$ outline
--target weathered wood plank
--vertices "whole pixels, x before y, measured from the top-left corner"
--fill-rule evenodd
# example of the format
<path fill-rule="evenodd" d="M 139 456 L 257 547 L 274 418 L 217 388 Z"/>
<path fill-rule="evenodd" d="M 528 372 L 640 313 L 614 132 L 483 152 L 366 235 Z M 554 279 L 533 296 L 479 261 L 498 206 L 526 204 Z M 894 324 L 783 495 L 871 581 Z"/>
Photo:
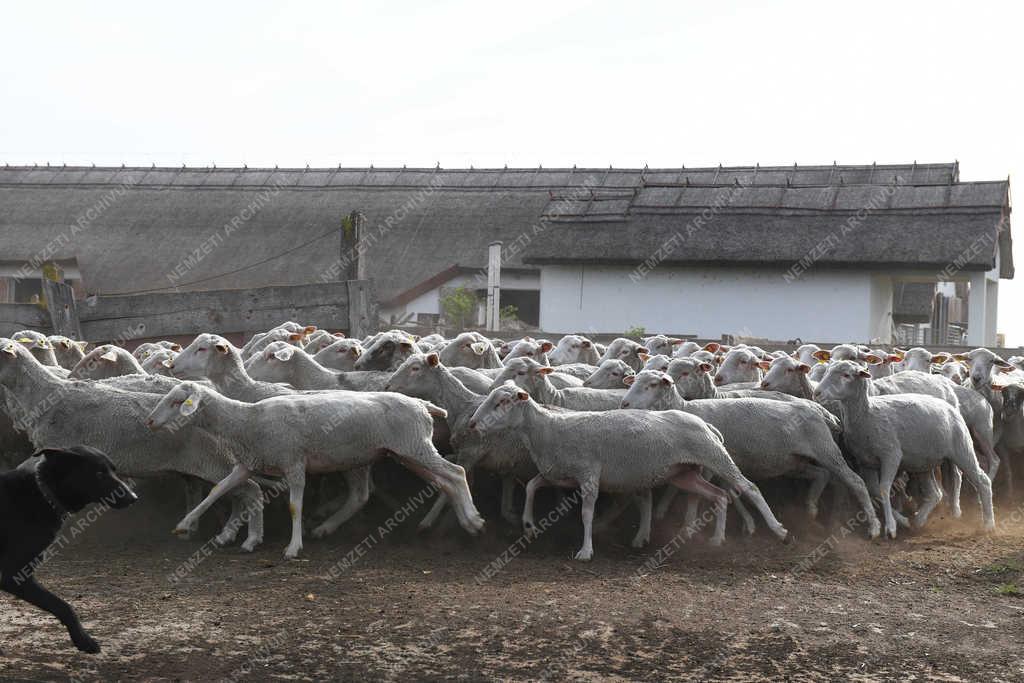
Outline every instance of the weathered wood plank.
<path fill-rule="evenodd" d="M 51 334 L 63 335 L 76 340 L 83 340 L 82 332 L 78 317 L 77 308 L 72 287 L 64 282 L 51 280 L 45 277 L 41 281 L 41 288 L 49 316 Z"/>
<path fill-rule="evenodd" d="M 34 329 L 49 333 L 50 322 L 47 314 L 39 306 L 32 304 L 10 304 L 0 304 L 0 336 L 8 337 L 15 332 L 25 329 Z"/>
<path fill-rule="evenodd" d="M 267 329 L 287 320 L 293 320 L 332 330 L 350 330 L 353 323 L 349 309 L 349 282 L 338 282 L 309 285 L 268 287 L 246 290 L 223 290 L 102 297 L 87 301 L 78 309 L 85 338 L 95 341 L 168 336 L 214 331 L 224 334 Z M 364 309 L 369 309 L 369 289 L 365 282 L 354 288 L 366 301 Z M 370 320 L 368 314 L 361 314 L 356 321 Z"/>

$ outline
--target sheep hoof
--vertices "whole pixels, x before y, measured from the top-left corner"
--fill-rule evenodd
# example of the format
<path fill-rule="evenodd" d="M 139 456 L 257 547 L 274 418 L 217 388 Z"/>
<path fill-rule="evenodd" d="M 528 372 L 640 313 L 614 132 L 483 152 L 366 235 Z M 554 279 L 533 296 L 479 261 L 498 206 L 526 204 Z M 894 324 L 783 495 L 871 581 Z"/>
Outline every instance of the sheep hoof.
<path fill-rule="evenodd" d="M 631 543 L 631 547 L 638 549 L 645 547 L 649 542 L 649 537 L 640 537 L 638 536 L 633 539 Z"/>
<path fill-rule="evenodd" d="M 261 539 L 256 539 L 250 538 L 245 541 L 241 546 L 242 550 L 250 553 L 254 551 L 257 546 L 261 543 Z"/>
<path fill-rule="evenodd" d="M 191 529 L 182 526 L 178 526 L 172 530 L 172 534 L 184 540 L 188 540 L 192 538 L 192 533 Z"/>
<path fill-rule="evenodd" d="M 875 521 L 870 525 L 869 530 L 869 536 L 871 539 L 875 539 L 879 537 L 881 532 L 880 522 Z"/>
<path fill-rule="evenodd" d="M 235 540 L 235 536 L 232 534 L 221 534 L 214 537 L 213 542 L 216 546 L 220 547 L 224 547 L 230 544 Z"/>
<path fill-rule="evenodd" d="M 721 546 L 724 542 L 724 537 L 713 536 L 708 540 L 708 544 L 715 547 Z"/>
<path fill-rule="evenodd" d="M 794 534 L 782 528 L 782 533 L 784 534 L 781 538 L 783 545 L 791 545 L 795 544 L 796 540 Z"/>
<path fill-rule="evenodd" d="M 311 536 L 316 539 L 321 539 L 331 534 L 334 530 L 322 525 L 321 525 L 314 528 L 311 533 Z"/>
<path fill-rule="evenodd" d="M 285 551 L 285 558 L 290 560 L 298 558 L 299 553 L 302 549 L 301 544 L 296 547 L 288 546 Z"/>
<path fill-rule="evenodd" d="M 582 549 L 575 554 L 575 559 L 579 561 L 591 561 L 593 554 L 593 549 Z"/>
<path fill-rule="evenodd" d="M 536 538 L 540 535 L 538 530 L 534 525 L 532 521 L 523 523 L 523 534 L 526 538 L 531 540 Z"/>

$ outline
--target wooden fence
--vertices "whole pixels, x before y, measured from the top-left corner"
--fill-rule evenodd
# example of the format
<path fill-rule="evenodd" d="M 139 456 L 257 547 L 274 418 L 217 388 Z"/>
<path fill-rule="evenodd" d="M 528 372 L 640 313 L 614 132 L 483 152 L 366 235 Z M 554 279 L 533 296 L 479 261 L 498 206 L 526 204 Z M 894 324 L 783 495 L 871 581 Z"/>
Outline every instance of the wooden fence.
<path fill-rule="evenodd" d="M 95 342 L 114 342 L 123 344 L 129 340 L 190 336 L 203 332 L 244 336 L 268 329 L 286 320 L 291 320 L 360 337 L 373 331 L 375 320 L 370 284 L 364 279 L 307 285 L 275 286 L 250 289 L 161 293 L 119 296 L 100 296 L 69 302 L 58 287 L 45 290 L 48 308 L 32 304 L 0 304 L 0 336 L 8 336 L 15 331 L 28 328 L 50 333 L 59 333 Z"/>

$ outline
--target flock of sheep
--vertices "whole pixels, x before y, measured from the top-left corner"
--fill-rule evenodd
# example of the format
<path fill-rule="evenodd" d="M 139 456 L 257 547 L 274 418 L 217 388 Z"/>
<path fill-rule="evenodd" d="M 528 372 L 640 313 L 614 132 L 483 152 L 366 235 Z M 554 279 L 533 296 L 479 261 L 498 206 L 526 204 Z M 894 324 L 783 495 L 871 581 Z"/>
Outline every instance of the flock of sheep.
<path fill-rule="evenodd" d="M 695 533 L 701 499 L 708 501 L 715 545 L 724 541 L 730 502 L 750 534 L 757 526 L 747 503 L 779 539 L 788 536 L 754 482 L 780 477 L 807 480 L 806 511 L 815 518 L 823 491 L 831 482 L 841 506 L 851 494 L 869 536 L 896 535 L 898 526 L 921 527 L 946 492 L 953 515 L 959 517 L 962 476 L 980 503 L 985 530 L 993 529 L 992 482 L 1000 470 L 1011 486 L 1010 462 L 1024 446 L 1024 363 L 1017 357 L 1004 360 L 984 348 L 956 357 L 920 349 L 884 351 L 844 343 L 829 350 L 803 344 L 793 354 L 745 345 L 703 344 L 657 335 L 638 342 L 620 337 L 605 347 L 577 334 L 558 340 L 492 340 L 477 332 L 416 338 L 396 329 L 359 340 L 290 322 L 253 337 L 241 349 L 216 334 L 200 334 L 186 349 L 170 342 L 144 343 L 131 352 L 110 344 L 85 352 L 85 343 L 26 330 L 0 340 L 0 452 L 12 466 L 38 448 L 84 443 L 108 454 L 121 474 L 138 478 L 173 472 L 184 476 L 189 512 L 174 530 L 185 537 L 195 532 L 201 515 L 222 496 L 231 499 L 232 514 L 214 541 L 229 545 L 244 525 L 249 529 L 241 548 L 251 552 L 263 539 L 264 488 L 289 491 L 292 535 L 284 555 L 294 559 L 303 547 L 303 503 L 307 474 L 343 473 L 346 490 L 325 504 L 326 518 L 311 530 L 315 539 L 330 534 L 365 506 L 370 496 L 372 463 L 389 455 L 441 492 L 419 526 L 430 527 L 449 505 L 466 532 L 477 533 L 483 526 L 465 475 L 478 467 L 502 477 L 501 517 L 535 535 L 534 497 L 545 486 L 580 489 L 584 540 L 576 559 L 590 560 L 595 503 L 600 493 L 617 494 L 609 519 L 632 502 L 639 506 L 640 524 L 631 544 L 638 549 L 650 541 L 652 519 L 665 516 L 678 490 L 688 492 L 685 533 Z M 515 511 L 516 482 L 527 482 L 522 513 Z"/>

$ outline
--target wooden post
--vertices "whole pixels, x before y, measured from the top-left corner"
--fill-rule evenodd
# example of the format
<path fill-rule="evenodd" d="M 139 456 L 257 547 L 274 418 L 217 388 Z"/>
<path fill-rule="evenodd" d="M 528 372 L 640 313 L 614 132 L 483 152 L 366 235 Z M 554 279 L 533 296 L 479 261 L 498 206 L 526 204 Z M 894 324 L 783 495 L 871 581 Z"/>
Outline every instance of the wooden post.
<path fill-rule="evenodd" d="M 347 284 L 348 292 L 348 307 L 349 325 L 348 336 L 359 339 L 368 335 L 371 331 L 372 324 L 368 286 L 367 281 L 349 280 Z"/>
<path fill-rule="evenodd" d="M 500 278 L 502 241 L 495 241 L 489 245 L 487 298 L 486 305 L 486 329 L 493 332 L 500 332 Z"/>
<path fill-rule="evenodd" d="M 72 339 L 82 341 L 83 338 L 73 291 L 70 285 L 63 281 L 63 272 L 57 264 L 47 263 L 42 267 L 41 291 L 44 304 L 49 314 L 53 334 L 66 336 Z"/>

